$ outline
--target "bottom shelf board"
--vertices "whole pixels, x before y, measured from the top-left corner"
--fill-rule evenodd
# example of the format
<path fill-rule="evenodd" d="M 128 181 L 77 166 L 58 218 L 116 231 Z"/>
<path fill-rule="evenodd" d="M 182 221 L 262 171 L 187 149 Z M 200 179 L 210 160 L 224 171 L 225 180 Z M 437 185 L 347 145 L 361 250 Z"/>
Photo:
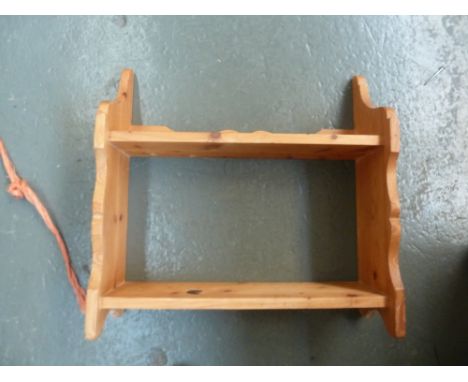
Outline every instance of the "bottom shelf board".
<path fill-rule="evenodd" d="M 382 308 L 386 306 L 386 297 L 369 289 L 357 282 L 266 282 L 262 283 L 256 282 L 127 282 L 101 297 L 100 304 L 101 309 L 144 309 L 167 310 L 232 310 L 289 309 L 335 309 L 358 308 Z"/>

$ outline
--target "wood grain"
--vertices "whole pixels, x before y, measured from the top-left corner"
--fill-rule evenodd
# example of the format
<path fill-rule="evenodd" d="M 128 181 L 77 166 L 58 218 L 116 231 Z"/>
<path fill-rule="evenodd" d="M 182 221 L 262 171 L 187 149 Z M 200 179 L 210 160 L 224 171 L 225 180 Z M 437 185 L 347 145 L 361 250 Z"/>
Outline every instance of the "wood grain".
<path fill-rule="evenodd" d="M 99 299 L 103 294 L 122 284 L 125 278 L 127 230 L 127 225 L 129 158 L 127 154 L 117 149 L 108 142 L 108 135 L 111 130 L 124 128 L 123 122 L 127 121 L 128 126 L 131 122 L 131 109 L 130 105 L 132 100 L 124 94 L 132 94 L 128 86 L 133 87 L 133 75 L 126 70 L 122 75 L 122 79 L 116 100 L 112 102 L 102 102 L 99 107 L 96 118 L 94 145 L 96 161 L 96 178 L 93 198 L 91 231 L 92 245 L 92 263 L 90 279 L 88 283 L 85 325 L 85 338 L 94 340 L 100 333 L 109 310 L 100 308 Z"/>
<path fill-rule="evenodd" d="M 341 134 L 333 132 L 310 134 L 295 134 L 273 133 L 262 131 L 246 133 L 229 130 L 225 130 L 217 132 L 177 132 L 162 126 L 133 127 L 128 131 L 115 131 L 110 133 L 110 142 L 116 147 L 132 156 L 190 157 L 215 157 L 250 158 L 305 159 L 328 159 L 351 160 L 361 156 L 380 145 L 380 135 L 372 135 Z"/>
<path fill-rule="evenodd" d="M 357 159 L 355 163 L 356 189 L 357 234 L 359 279 L 364 284 L 379 291 L 388 297 L 388 307 L 379 310 L 383 318 L 388 331 L 395 337 L 404 337 L 406 332 L 406 323 L 404 289 L 399 270 L 400 216 L 396 166 L 399 150 L 399 126 L 395 111 L 389 108 L 374 108 L 371 103 L 366 80 L 361 77 L 354 77 L 353 82 L 353 106 L 355 131 L 360 134 L 380 134 L 382 147 L 366 155 Z"/>
<path fill-rule="evenodd" d="M 232 310 L 259 309 L 332 309 L 355 308 L 380 308 L 386 306 L 386 299 L 384 295 L 372 291 L 366 287 L 356 282 L 308 283 L 255 283 L 251 282 L 243 283 L 213 282 L 209 283 L 197 282 L 126 282 L 125 284 L 106 294 L 101 301 L 102 307 L 109 309 L 174 309 L 178 310 L 195 309 L 199 310 L 214 309 Z"/>

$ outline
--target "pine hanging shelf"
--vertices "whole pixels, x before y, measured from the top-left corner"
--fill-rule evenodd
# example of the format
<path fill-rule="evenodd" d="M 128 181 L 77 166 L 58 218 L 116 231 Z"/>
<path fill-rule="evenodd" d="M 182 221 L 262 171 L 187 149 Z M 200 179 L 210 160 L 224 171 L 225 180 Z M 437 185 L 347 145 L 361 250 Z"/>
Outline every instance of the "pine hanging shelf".
<path fill-rule="evenodd" d="M 364 77 L 353 77 L 353 98 L 354 130 L 322 130 L 314 134 L 271 133 L 263 131 L 246 133 L 229 130 L 217 132 L 178 132 L 163 126 L 132 125 L 133 72 L 127 69 L 122 72 L 117 98 L 110 102 L 101 102 L 97 113 L 94 140 L 96 163 L 96 180 L 93 201 L 92 230 L 92 269 L 87 291 L 87 302 L 85 324 L 85 338 L 92 340 L 100 335 L 109 310 L 120 311 L 126 309 L 181 310 L 330 309 L 360 309 L 363 315 L 375 310 L 381 314 L 388 332 L 395 337 L 405 337 L 405 296 L 399 268 L 400 215 L 396 173 L 396 166 L 399 149 L 399 124 L 395 111 L 389 108 L 373 108 Z M 127 238 L 129 163 L 132 156 L 310 159 L 355 160 L 357 234 L 358 280 L 353 282 L 179 282 L 125 281 Z"/>

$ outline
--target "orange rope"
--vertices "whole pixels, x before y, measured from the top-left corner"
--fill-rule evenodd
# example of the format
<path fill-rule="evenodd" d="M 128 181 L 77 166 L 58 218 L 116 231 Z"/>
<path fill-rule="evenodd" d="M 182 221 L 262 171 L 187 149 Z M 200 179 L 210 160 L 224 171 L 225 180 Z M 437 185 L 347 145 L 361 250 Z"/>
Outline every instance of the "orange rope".
<path fill-rule="evenodd" d="M 13 164 L 4 145 L 2 140 L 0 138 L 0 155 L 3 161 L 3 164 L 10 181 L 7 191 L 14 197 L 18 199 L 25 199 L 34 206 L 48 228 L 54 236 L 61 252 L 66 269 L 68 279 L 75 295 L 82 314 L 85 312 L 86 300 L 86 292 L 81 286 L 73 269 L 67 247 L 60 233 L 46 208 L 37 195 L 24 179 L 20 178 L 16 172 Z"/>

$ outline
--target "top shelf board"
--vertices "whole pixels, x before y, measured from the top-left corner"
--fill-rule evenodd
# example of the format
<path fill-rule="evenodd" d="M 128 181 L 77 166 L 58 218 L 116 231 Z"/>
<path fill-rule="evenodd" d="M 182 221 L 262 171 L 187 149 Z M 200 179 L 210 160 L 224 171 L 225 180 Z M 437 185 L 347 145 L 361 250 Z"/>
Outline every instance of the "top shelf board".
<path fill-rule="evenodd" d="M 354 134 L 352 130 L 323 130 L 314 134 L 300 134 L 272 133 L 264 131 L 259 131 L 248 133 L 226 130 L 218 132 L 177 132 L 163 126 L 133 126 L 128 130 L 110 131 L 109 142 L 116 147 L 131 156 L 182 157 L 215 157 L 238 158 L 267 158 L 290 159 L 325 159 L 352 160 L 362 156 L 381 145 L 380 135 L 362 135 Z"/>

